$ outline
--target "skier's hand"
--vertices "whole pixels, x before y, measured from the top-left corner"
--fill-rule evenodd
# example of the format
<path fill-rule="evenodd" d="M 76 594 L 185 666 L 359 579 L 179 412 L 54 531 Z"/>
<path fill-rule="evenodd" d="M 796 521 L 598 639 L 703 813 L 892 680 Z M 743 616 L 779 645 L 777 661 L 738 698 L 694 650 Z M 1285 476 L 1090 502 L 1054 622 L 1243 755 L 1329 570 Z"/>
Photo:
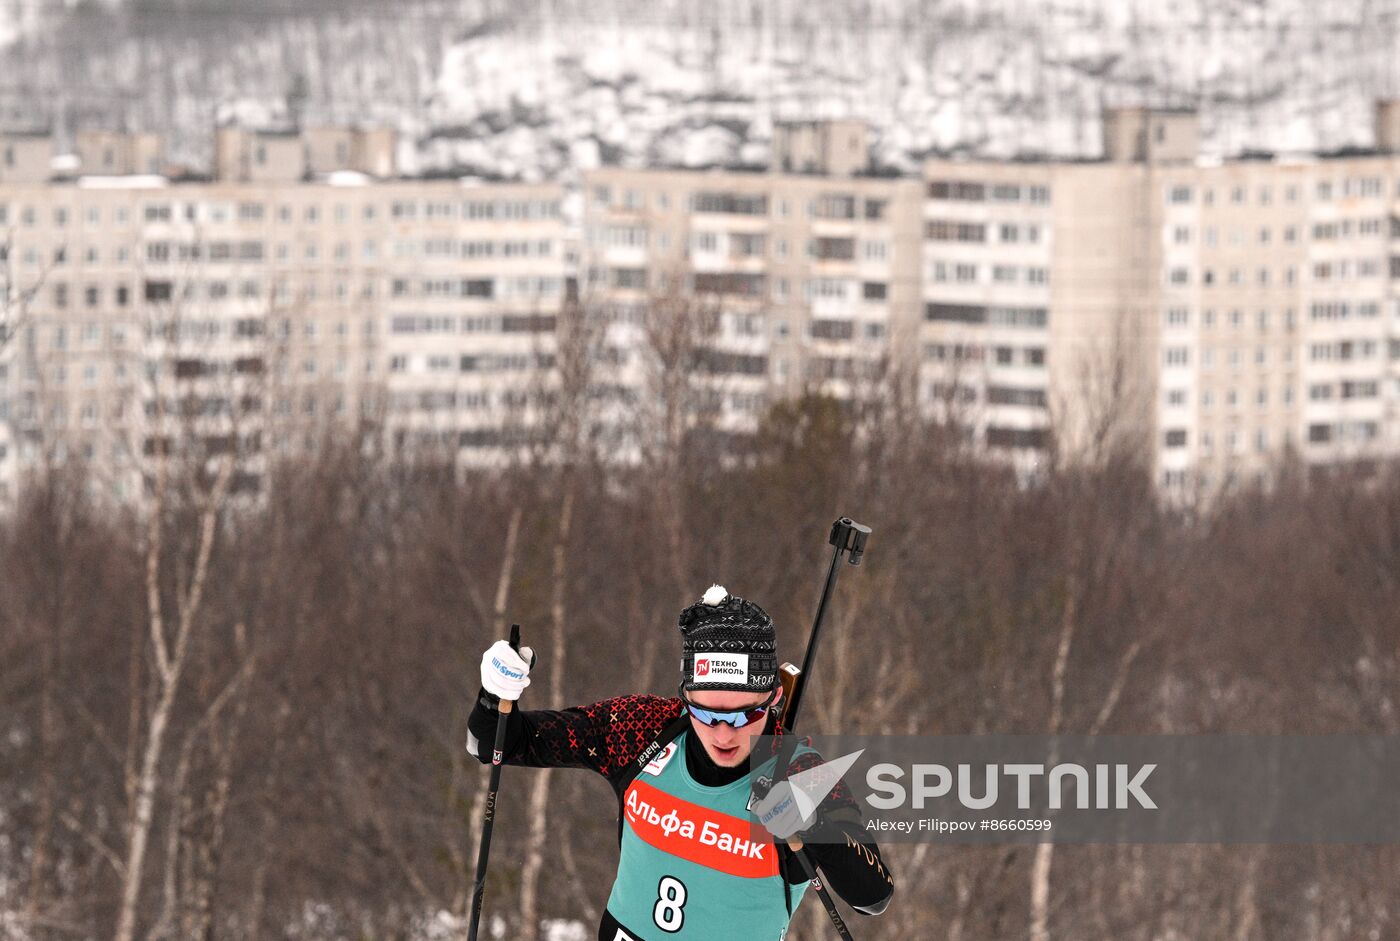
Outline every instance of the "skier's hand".
<path fill-rule="evenodd" d="M 482 687 L 489 693 L 503 700 L 516 701 L 530 683 L 529 670 L 534 661 L 534 655 L 531 647 L 521 647 L 519 652 L 512 649 L 506 640 L 497 640 L 483 655 L 481 666 Z"/>
<path fill-rule="evenodd" d="M 814 826 L 818 822 L 815 810 L 811 817 L 804 816 L 798 802 L 794 798 L 792 785 L 787 781 L 781 781 L 771 788 L 766 796 L 754 804 L 752 811 L 760 823 L 777 841 L 785 842 Z"/>

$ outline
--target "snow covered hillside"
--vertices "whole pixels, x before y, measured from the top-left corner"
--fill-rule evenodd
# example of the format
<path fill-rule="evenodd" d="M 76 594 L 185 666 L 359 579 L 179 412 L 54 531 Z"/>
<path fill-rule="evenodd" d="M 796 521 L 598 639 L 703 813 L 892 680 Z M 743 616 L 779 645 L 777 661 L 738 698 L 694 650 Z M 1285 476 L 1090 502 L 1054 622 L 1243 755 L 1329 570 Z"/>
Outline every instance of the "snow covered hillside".
<path fill-rule="evenodd" d="M 0 14 L 0 119 L 55 124 L 63 134 L 75 126 L 124 123 L 169 133 L 177 159 L 207 163 L 212 123 L 235 116 L 255 121 L 284 117 L 289 87 L 301 87 L 308 121 L 390 122 L 406 134 L 403 164 L 412 171 L 452 170 L 531 179 L 603 163 L 699 165 L 763 163 L 774 119 L 858 115 L 874 122 L 876 157 L 887 166 L 906 169 L 927 153 L 1094 155 L 1098 146 L 1098 116 L 1103 103 L 1199 106 L 1209 151 L 1328 149 L 1370 143 L 1370 103 L 1377 96 L 1400 94 L 1400 0 L 1235 0 L 1158 3 L 1153 0 L 936 0 L 476 0 L 448 3 L 406 0 L 391 4 L 321 0 L 13 0 Z"/>

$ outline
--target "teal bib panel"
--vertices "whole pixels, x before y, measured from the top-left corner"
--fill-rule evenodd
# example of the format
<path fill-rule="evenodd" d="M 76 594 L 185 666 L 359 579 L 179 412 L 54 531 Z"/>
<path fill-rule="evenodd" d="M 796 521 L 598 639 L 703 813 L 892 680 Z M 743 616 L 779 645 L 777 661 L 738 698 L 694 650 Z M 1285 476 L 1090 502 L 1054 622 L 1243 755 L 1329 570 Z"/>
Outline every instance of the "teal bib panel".
<path fill-rule="evenodd" d="M 750 839 L 765 836 L 755 825 L 752 831 L 747 806 L 750 793 L 749 776 L 722 787 L 705 787 L 691 779 L 685 760 L 686 734 L 682 733 L 639 773 L 624 795 L 623 828 L 618 874 L 606 906 L 616 920 L 639 935 L 636 941 L 667 939 L 706 941 L 727 937 L 758 941 L 781 941 L 790 920 L 775 845 Z M 806 883 L 790 888 L 794 911 L 806 890 Z"/>

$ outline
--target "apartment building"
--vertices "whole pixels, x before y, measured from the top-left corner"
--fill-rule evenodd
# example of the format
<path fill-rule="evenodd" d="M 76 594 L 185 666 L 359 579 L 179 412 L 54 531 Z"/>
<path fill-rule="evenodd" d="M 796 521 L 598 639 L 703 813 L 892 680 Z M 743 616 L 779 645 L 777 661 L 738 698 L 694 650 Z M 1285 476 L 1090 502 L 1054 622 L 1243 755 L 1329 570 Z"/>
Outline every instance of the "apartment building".
<path fill-rule="evenodd" d="M 926 165 L 922 394 L 931 409 L 962 415 L 983 445 L 1033 469 L 1052 438 L 1068 454 L 1083 454 L 1120 435 L 1147 450 L 1162 488 L 1182 495 L 1263 474 L 1289 449 L 1314 465 L 1375 458 L 1400 449 L 1398 357 L 1400 325 L 1400 114 L 1394 102 L 1377 106 L 1377 149 L 1373 152 L 1305 157 L 1255 156 L 1219 161 L 1197 159 L 1197 118 L 1190 112 L 1123 109 L 1105 120 L 1105 160 L 1090 162 L 929 161 Z"/>
<path fill-rule="evenodd" d="M 443 449 L 474 465 L 493 462 L 539 436 L 563 390 L 562 311 L 601 325 L 591 347 L 587 399 L 616 456 L 632 459 L 666 421 L 666 370 L 685 379 L 682 421 L 700 418 L 720 433 L 751 432 L 772 401 L 809 389 L 855 398 L 896 370 L 915 378 L 926 411 L 962 422 L 975 444 L 1033 474 L 1054 448 L 1072 458 L 1123 445 L 1145 452 L 1164 491 L 1182 496 L 1267 472 L 1287 450 L 1316 465 L 1373 460 L 1400 450 L 1400 103 L 1377 105 L 1375 150 L 1331 155 L 1199 159 L 1197 116 L 1185 111 L 1118 109 L 1105 115 L 1103 160 L 926 161 L 919 179 L 872 175 L 858 122 L 783 125 L 769 172 L 605 168 L 585 173 L 577 193 L 559 186 L 394 178 L 394 138 L 380 131 L 318 129 L 292 134 L 219 129 L 215 178 L 175 182 L 147 172 L 161 160 L 158 138 L 94 132 L 79 136 L 81 174 L 51 180 L 52 141 L 40 134 L 0 135 L 0 266 L 6 342 L 0 357 L 0 491 L 14 493 L 16 472 L 50 446 L 75 448 L 101 466 L 129 468 L 185 439 L 246 454 L 239 484 L 256 487 L 266 453 L 313 444 L 328 422 L 369 422 L 394 447 Z M 140 485 L 129 473 L 113 492 Z"/>
<path fill-rule="evenodd" d="M 613 330 L 618 380 L 637 396 L 645 393 L 647 348 L 647 310 L 676 321 L 666 310 L 678 298 L 714 317 L 709 331 L 691 340 L 702 349 L 696 360 L 717 429 L 749 432 L 772 400 L 813 388 L 845 399 L 877 384 L 913 345 L 919 320 L 919 183 L 913 180 L 853 176 L 716 171 L 701 172 L 608 168 L 589 172 L 584 179 L 584 299 L 608 307 L 614 319 L 633 326 Z"/>
<path fill-rule="evenodd" d="M 553 355 L 555 316 L 572 287 L 575 241 L 563 216 L 564 192 L 556 185 L 474 186 L 455 180 L 374 180 L 335 169 L 314 179 L 172 182 L 148 175 L 79 177 L 75 180 L 0 184 L 0 265 L 8 340 L 0 354 L 0 485 L 13 494 L 19 470 L 46 455 L 80 455 L 111 471 L 112 494 L 131 496 L 142 459 L 195 439 L 210 455 L 236 448 L 241 456 L 238 487 L 256 488 L 268 453 L 314 445 L 329 423 L 370 422 L 396 447 L 445 447 L 470 462 L 498 458 L 510 423 L 527 424 Z"/>

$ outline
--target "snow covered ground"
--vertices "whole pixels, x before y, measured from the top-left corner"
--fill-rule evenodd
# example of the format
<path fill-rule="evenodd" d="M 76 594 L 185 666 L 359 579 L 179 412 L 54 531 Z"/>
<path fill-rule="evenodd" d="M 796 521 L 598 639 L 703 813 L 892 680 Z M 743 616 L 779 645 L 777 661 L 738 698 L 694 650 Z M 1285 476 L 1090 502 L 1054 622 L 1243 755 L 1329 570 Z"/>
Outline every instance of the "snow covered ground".
<path fill-rule="evenodd" d="M 153 127 L 171 134 L 175 155 L 198 165 L 208 160 L 209 130 L 215 120 L 281 118 L 292 75 L 302 76 L 308 120 L 388 122 L 406 132 L 403 162 L 410 171 L 451 169 L 533 180 L 601 163 L 689 165 L 752 164 L 765 162 L 774 120 L 857 114 L 872 120 L 879 162 L 906 170 L 931 152 L 1003 156 L 1032 153 L 1093 156 L 1098 148 L 1098 116 L 1104 103 L 1198 106 L 1202 109 L 1207 151 L 1326 149 L 1370 143 L 1370 106 L 1376 96 L 1400 94 L 1400 0 L 1236 0 L 1159 3 L 1147 0 L 727 0 L 697 4 L 673 0 L 481 0 L 368 6 L 315 3 L 279 6 L 268 16 L 212 0 L 148 0 L 74 6 L 21 0 L 0 32 L 0 68 L 23 79 L 0 90 L 0 118 L 43 101 L 60 128 L 98 121 Z M 164 4 L 173 12 L 158 21 L 132 12 Z"/>

